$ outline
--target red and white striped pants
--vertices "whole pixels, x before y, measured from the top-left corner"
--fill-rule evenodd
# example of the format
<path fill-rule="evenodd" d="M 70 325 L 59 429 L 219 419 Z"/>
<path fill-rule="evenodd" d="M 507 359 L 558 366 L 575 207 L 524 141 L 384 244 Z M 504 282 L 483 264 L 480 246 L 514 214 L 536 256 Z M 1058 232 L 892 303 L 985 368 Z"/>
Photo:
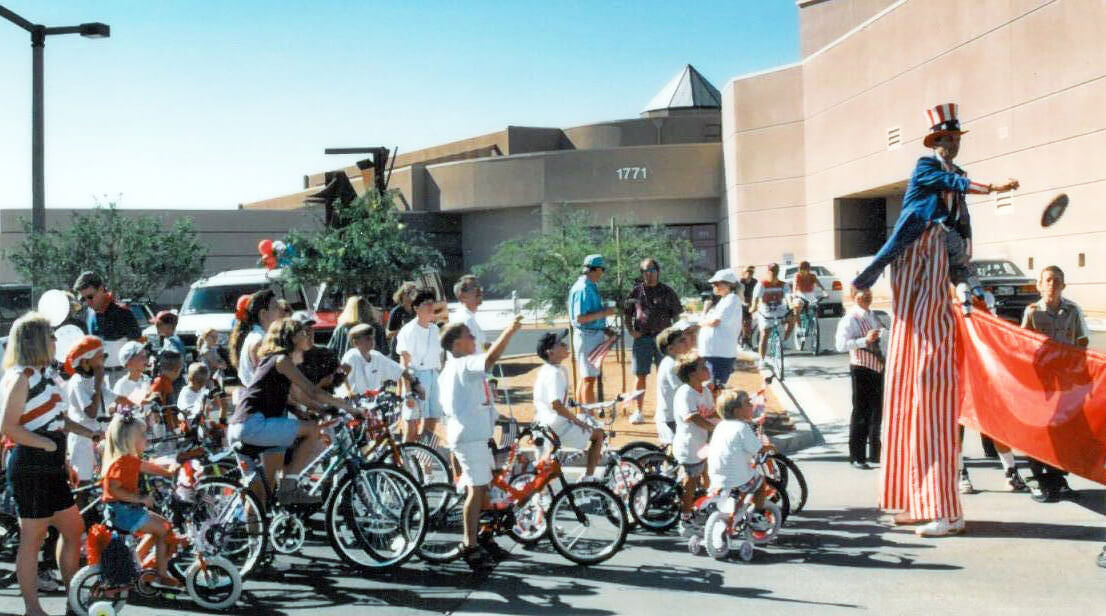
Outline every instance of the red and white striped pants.
<path fill-rule="evenodd" d="M 951 304 L 944 228 L 933 224 L 891 265 L 892 305 L 894 319 L 886 364 L 882 444 L 880 508 L 904 511 L 916 519 L 959 518 L 962 512 L 957 480 L 959 448 L 957 421 L 959 416 L 954 313 Z"/>

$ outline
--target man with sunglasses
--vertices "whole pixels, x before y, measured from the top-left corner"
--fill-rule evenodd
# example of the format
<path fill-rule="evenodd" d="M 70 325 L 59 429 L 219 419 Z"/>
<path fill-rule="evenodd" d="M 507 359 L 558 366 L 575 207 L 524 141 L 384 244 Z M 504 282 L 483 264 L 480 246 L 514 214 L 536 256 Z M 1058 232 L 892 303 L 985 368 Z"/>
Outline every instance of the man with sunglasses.
<path fill-rule="evenodd" d="M 87 331 L 89 335 L 96 336 L 103 340 L 107 349 L 117 349 L 126 340 L 137 341 L 142 338 L 142 332 L 132 311 L 116 301 L 112 293 L 106 290 L 104 281 L 100 275 L 92 271 L 85 271 L 80 274 L 73 285 L 73 290 L 77 295 L 81 303 L 89 308 L 87 312 Z M 113 382 L 123 374 L 123 367 L 115 363 L 116 351 L 112 350 L 108 353 L 109 361 L 105 366 L 105 373 Z"/>
<path fill-rule="evenodd" d="M 656 344 L 657 335 L 677 321 L 683 309 L 679 297 L 673 289 L 659 281 L 659 263 L 649 256 L 640 263 L 641 277 L 635 284 L 625 304 L 625 322 L 633 340 L 632 353 L 632 369 L 636 378 L 635 389 L 645 389 L 647 378 L 653 365 L 659 365 L 663 357 Z M 631 424 L 644 424 L 643 405 L 643 396 L 636 400 L 637 409 L 631 417 Z"/>

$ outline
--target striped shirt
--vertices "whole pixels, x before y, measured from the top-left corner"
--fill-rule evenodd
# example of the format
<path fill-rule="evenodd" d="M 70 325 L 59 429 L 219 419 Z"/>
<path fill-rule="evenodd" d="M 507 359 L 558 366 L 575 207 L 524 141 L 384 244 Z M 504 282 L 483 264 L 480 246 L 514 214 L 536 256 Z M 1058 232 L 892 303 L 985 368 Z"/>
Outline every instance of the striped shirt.
<path fill-rule="evenodd" d="M 862 309 L 858 306 L 853 306 L 839 322 L 835 337 L 836 348 L 840 352 L 848 351 L 850 355 L 850 364 L 882 373 L 884 368 L 884 356 L 878 344 L 875 348 L 869 347 L 865 338 L 872 329 L 881 330 L 881 340 L 886 338 L 887 333 L 871 311 Z"/>
<path fill-rule="evenodd" d="M 59 389 L 52 380 L 43 375 L 43 371 L 21 366 L 10 367 L 9 372 L 21 372 L 28 377 L 28 391 L 23 413 L 20 418 L 20 424 L 29 431 L 58 431 L 64 427 L 64 419 L 66 408 L 63 397 Z"/>

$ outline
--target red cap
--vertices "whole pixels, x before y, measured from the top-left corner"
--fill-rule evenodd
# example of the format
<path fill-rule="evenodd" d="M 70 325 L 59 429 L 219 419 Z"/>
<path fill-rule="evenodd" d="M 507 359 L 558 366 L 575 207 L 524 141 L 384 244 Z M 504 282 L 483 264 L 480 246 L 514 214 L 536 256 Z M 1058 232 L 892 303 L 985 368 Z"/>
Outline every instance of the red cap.
<path fill-rule="evenodd" d="M 235 316 L 240 321 L 246 320 L 248 305 L 252 295 L 246 294 L 239 297 L 236 303 Z"/>
<path fill-rule="evenodd" d="M 154 322 L 159 324 L 163 323 L 176 325 L 178 321 L 178 316 L 174 313 L 168 310 L 164 310 L 159 312 L 155 315 Z"/>

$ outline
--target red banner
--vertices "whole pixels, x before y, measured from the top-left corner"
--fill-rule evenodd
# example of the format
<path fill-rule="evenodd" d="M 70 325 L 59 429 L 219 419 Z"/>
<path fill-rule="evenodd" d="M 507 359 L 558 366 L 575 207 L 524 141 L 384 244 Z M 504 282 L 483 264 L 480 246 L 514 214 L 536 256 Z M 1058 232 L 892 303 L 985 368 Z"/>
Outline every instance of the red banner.
<path fill-rule="evenodd" d="M 1106 354 L 1059 343 L 978 310 L 966 318 L 955 308 L 959 340 L 958 363 L 961 392 L 961 423 L 1034 458 L 1097 482 L 1106 483 Z"/>

